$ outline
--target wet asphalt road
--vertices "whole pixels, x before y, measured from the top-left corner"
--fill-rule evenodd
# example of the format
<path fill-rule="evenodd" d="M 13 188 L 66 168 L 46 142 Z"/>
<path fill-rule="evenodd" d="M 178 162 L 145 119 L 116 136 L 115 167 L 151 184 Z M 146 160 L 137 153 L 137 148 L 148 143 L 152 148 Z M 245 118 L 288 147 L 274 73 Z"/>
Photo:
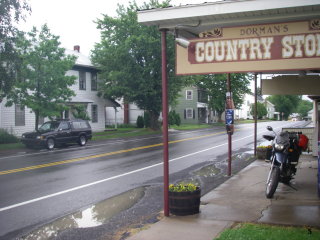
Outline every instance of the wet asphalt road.
<path fill-rule="evenodd" d="M 90 142 L 86 147 L 70 146 L 66 148 L 60 148 L 53 151 L 41 150 L 34 150 L 27 153 L 14 153 L 6 156 L 0 155 L 0 239 L 12 239 L 21 236 L 42 225 L 58 218 L 77 211 L 116 195 L 141 186 L 151 185 L 160 186 L 163 173 L 161 136 L 146 136 L 133 139 Z M 187 174 L 191 170 L 210 162 L 225 160 L 228 147 L 227 142 L 227 136 L 223 127 L 216 127 L 211 129 L 185 132 L 171 132 L 169 137 L 170 165 L 170 182 L 175 181 Z M 252 149 L 253 139 L 253 124 L 244 124 L 238 126 L 233 138 L 233 151 L 239 151 L 239 149 Z M 299 122 L 258 123 L 258 138 L 267 133 L 266 126 L 270 125 L 275 128 L 280 127 L 286 127 L 299 124 Z"/>

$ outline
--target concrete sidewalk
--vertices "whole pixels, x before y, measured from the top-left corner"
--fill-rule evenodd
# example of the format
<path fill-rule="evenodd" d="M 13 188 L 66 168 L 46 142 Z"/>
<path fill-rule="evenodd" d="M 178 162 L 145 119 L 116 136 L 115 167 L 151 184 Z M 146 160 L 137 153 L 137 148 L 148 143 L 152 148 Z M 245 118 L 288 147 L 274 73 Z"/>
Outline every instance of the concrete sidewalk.
<path fill-rule="evenodd" d="M 260 160 L 255 161 L 250 165 L 221 185 L 201 198 L 201 202 L 200 213 L 195 215 L 182 217 L 174 216 L 166 217 L 158 222 L 128 238 L 128 240 L 156 240 L 177 239 L 200 240 L 211 240 L 218 236 L 220 232 L 238 222 L 253 222 L 277 224 L 284 224 L 298 226 L 311 226 L 320 227 L 320 200 L 317 194 L 317 159 L 309 155 L 301 155 L 300 162 L 296 177 L 291 183 L 297 191 L 287 186 L 280 183 L 272 200 L 265 198 L 265 184 L 270 164 Z"/>

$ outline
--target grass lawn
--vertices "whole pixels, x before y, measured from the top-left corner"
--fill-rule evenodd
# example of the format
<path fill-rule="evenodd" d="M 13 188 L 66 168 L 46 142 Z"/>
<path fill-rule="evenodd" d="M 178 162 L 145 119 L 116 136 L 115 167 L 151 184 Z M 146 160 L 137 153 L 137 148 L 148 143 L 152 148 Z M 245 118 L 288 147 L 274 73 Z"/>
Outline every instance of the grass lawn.
<path fill-rule="evenodd" d="M 179 126 L 175 125 L 169 127 L 172 129 L 179 130 L 195 130 L 200 129 L 211 128 L 213 126 L 223 126 L 226 124 L 222 123 L 216 123 L 212 124 L 183 124 Z"/>
<path fill-rule="evenodd" d="M 0 144 L 0 151 L 3 150 L 8 150 L 15 149 L 24 148 L 25 146 L 21 143 L 12 143 L 10 144 Z"/>
<path fill-rule="evenodd" d="M 252 123 L 256 122 L 252 119 L 249 119 L 245 120 L 235 120 L 235 124 L 240 124 L 248 123 Z M 260 122 L 268 122 L 273 120 L 258 120 L 257 122 L 259 123 Z"/>
<path fill-rule="evenodd" d="M 303 227 L 292 227 L 276 226 L 261 224 L 255 224 L 248 223 L 244 224 L 237 224 L 234 228 L 223 231 L 219 237 L 214 240 L 320 240 L 320 230 L 311 228 Z"/>
<path fill-rule="evenodd" d="M 149 129 L 141 128 L 119 128 L 116 130 L 110 129 L 107 131 L 101 132 L 97 132 L 93 133 L 93 137 L 92 140 L 99 140 L 117 138 L 123 138 L 140 136 L 153 134 L 162 133 L 159 131 L 153 131 Z"/>

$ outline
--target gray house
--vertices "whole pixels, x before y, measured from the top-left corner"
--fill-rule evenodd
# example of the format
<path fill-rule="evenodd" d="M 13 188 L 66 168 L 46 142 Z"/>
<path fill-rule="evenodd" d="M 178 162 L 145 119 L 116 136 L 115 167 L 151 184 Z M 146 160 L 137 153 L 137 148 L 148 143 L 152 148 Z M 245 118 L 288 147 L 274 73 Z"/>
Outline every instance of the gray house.
<path fill-rule="evenodd" d="M 191 87 L 186 87 L 181 90 L 179 98 L 177 100 L 177 105 L 173 106 L 171 109 L 176 111 L 180 116 L 182 124 L 186 124 L 190 123 L 195 124 L 208 123 L 208 113 L 209 115 L 208 106 L 208 96 L 205 91 L 198 88 L 194 86 L 189 86 Z"/>

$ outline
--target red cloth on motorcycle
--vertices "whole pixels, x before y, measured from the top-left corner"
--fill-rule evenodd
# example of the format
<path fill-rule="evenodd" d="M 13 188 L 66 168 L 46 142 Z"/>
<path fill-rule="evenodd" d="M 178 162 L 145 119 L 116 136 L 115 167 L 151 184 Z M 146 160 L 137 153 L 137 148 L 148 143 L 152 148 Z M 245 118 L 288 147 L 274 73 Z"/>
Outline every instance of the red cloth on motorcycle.
<path fill-rule="evenodd" d="M 307 136 L 303 134 L 299 134 L 299 141 L 298 146 L 302 148 L 302 150 L 306 150 L 308 146 L 308 142 L 309 140 Z"/>

